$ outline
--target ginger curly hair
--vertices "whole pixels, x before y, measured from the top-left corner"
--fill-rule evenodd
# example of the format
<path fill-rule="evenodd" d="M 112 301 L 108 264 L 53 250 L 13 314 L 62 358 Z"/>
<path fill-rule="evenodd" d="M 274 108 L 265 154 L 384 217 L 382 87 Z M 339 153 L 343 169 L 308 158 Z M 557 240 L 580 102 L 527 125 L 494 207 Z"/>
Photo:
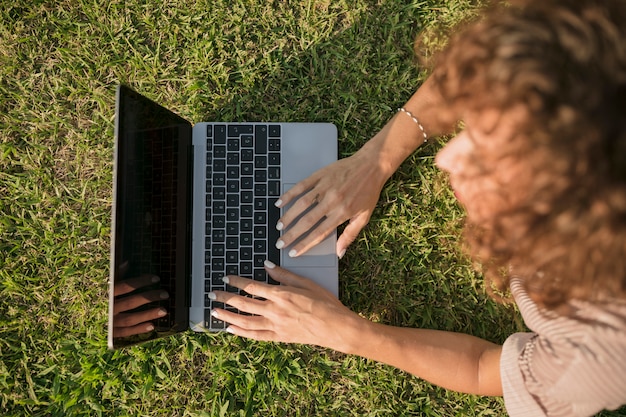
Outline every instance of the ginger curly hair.
<path fill-rule="evenodd" d="M 547 309 L 558 309 L 575 299 L 597 302 L 613 297 L 626 298 L 626 23 L 626 3 L 621 0 L 532 0 L 490 7 L 482 17 L 456 34 L 438 58 L 433 77 L 447 104 L 460 112 L 493 109 L 504 111 L 523 105 L 526 116 L 501 153 L 524 163 L 531 173 L 530 188 L 525 188 L 523 201 L 492 219 L 489 224 L 465 224 L 465 235 L 471 255 L 480 260 L 483 266 L 488 289 L 506 292 L 511 275 L 522 276 L 530 296 Z M 501 192 L 513 194 L 522 192 L 513 184 Z"/>

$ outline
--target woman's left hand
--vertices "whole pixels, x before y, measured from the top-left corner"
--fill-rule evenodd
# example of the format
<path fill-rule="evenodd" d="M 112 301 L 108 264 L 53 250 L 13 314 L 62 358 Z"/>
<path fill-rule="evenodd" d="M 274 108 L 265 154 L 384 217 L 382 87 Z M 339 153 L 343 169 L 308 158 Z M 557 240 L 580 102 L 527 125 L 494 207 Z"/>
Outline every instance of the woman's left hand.
<path fill-rule="evenodd" d="M 236 276 L 225 276 L 225 283 L 243 290 L 256 298 L 247 297 L 219 290 L 209 295 L 218 302 L 222 302 L 252 315 L 242 315 L 222 309 L 213 309 L 215 317 L 230 324 L 227 330 L 233 334 L 258 340 L 319 345 L 345 351 L 348 335 L 352 335 L 356 322 L 365 320 L 347 308 L 330 292 L 308 279 L 297 275 L 266 261 L 265 268 L 269 275 L 282 285 L 271 285 Z"/>

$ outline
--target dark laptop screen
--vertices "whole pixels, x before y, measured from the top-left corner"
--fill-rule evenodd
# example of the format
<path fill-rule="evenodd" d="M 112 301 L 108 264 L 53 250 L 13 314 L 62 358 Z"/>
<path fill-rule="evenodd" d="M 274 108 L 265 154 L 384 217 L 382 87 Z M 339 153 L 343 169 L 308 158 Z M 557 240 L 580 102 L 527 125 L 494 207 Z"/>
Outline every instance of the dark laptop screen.
<path fill-rule="evenodd" d="M 113 317 L 110 313 L 109 334 L 109 347 L 117 347 L 132 344 L 188 329 L 188 287 L 190 256 L 189 222 L 191 218 L 191 124 L 168 110 L 124 86 L 118 86 L 116 117 L 116 145 L 114 199 L 114 221 L 112 257 L 112 284 L 144 275 L 154 275 L 160 278 L 160 283 L 138 289 L 133 293 L 118 297 L 110 296 L 111 310 L 121 298 L 155 289 L 168 291 L 169 299 L 145 305 L 130 313 L 161 306 L 168 310 L 168 315 L 152 322 L 155 326 L 155 331 L 129 337 L 113 337 Z"/>

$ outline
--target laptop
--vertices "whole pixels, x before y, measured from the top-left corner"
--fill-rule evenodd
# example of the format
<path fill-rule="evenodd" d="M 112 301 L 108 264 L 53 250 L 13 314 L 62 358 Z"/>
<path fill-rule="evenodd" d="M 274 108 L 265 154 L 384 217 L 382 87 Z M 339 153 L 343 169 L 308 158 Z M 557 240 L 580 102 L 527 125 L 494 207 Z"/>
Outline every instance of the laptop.
<path fill-rule="evenodd" d="M 337 129 L 331 123 L 258 123 L 201 122 L 195 125 L 126 86 L 118 85 L 116 96 L 115 137 L 114 160 L 108 346 L 113 349 L 189 330 L 200 332 L 224 331 L 227 325 L 209 315 L 213 308 L 232 308 L 211 301 L 207 293 L 217 290 L 240 292 L 236 288 L 225 285 L 221 277 L 234 274 L 273 284 L 263 268 L 263 262 L 267 259 L 293 272 L 311 279 L 334 294 L 338 295 L 338 260 L 335 253 L 336 232 L 305 254 L 294 258 L 288 256 L 290 248 L 276 249 L 275 244 L 281 234 L 275 226 L 282 213 L 273 203 L 296 183 L 337 159 Z M 128 295 L 115 297 L 113 288 L 122 281 L 145 275 L 159 276 L 159 282 L 137 290 L 134 293 L 155 289 L 168 291 L 169 298 L 141 306 L 130 313 L 162 306 L 169 312 L 165 317 L 152 321 L 156 329 L 150 332 L 126 337 L 113 337 L 114 305 Z"/>

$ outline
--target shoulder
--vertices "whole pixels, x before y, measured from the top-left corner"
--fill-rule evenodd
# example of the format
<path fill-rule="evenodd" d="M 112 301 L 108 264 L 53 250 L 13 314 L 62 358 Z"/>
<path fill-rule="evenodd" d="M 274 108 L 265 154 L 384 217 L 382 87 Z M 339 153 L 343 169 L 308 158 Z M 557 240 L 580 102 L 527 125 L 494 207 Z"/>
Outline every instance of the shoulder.
<path fill-rule="evenodd" d="M 571 302 L 572 315 L 564 316 L 539 308 L 524 291 L 521 279 L 512 279 L 511 290 L 526 324 L 533 332 L 512 335 L 505 343 L 501 360 L 501 368 L 507 410 L 517 395 L 516 403 L 530 403 L 553 415 L 590 415 L 604 409 L 615 409 L 626 402 L 626 348 L 626 302 L 622 300 L 609 300 L 600 304 L 578 301 Z M 511 386 L 505 387 L 506 382 Z"/>

